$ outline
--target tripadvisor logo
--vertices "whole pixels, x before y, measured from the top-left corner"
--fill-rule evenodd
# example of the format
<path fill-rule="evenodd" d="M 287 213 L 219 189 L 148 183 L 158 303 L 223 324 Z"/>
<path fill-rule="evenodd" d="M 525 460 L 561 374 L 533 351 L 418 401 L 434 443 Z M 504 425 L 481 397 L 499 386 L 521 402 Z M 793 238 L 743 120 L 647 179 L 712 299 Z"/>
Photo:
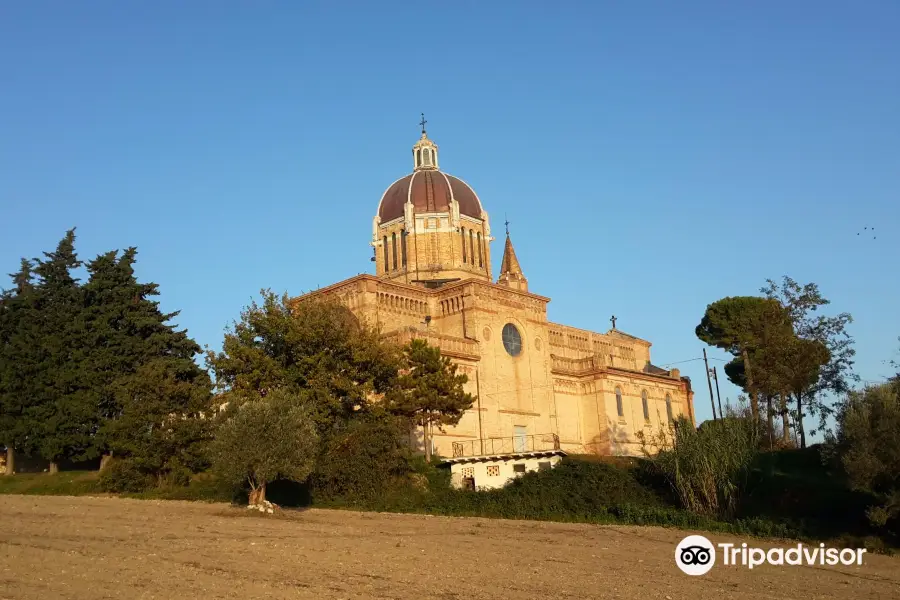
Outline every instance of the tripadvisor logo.
<path fill-rule="evenodd" d="M 866 550 L 859 548 L 826 548 L 824 543 L 814 548 L 798 543 L 795 547 L 766 549 L 751 547 L 747 544 L 721 543 L 715 545 L 704 536 L 692 535 L 683 539 L 677 546 L 675 552 L 675 564 L 687 575 L 702 575 L 710 571 L 716 563 L 717 553 L 721 556 L 722 564 L 726 566 L 742 566 L 750 569 L 766 564 L 778 566 L 815 565 L 825 566 L 848 565 L 862 565 L 862 557 Z"/>
<path fill-rule="evenodd" d="M 702 575 L 708 572 L 715 565 L 716 559 L 716 555 L 714 546 L 708 539 L 703 536 L 697 535 L 692 535 L 685 538 L 677 545 L 675 553 L 675 558 L 677 566 L 685 573 L 689 575 Z"/>

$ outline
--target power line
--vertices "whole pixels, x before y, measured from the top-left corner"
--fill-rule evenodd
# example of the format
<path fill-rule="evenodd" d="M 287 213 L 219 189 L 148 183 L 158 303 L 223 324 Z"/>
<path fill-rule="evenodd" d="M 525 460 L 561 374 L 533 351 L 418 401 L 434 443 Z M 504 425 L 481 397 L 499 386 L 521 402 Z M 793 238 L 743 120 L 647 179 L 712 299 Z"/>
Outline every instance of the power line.
<path fill-rule="evenodd" d="M 666 363 L 662 365 L 664 367 L 691 362 L 704 360 L 704 357 L 698 357 L 696 358 L 688 359 L 674 362 Z M 712 357 L 708 357 L 708 360 L 714 360 L 722 362 L 730 362 L 729 360 Z"/>
<path fill-rule="evenodd" d="M 702 356 L 697 358 L 687 359 L 685 360 L 668 363 L 661 365 L 664 367 L 666 367 L 679 364 L 701 360 L 703 360 Z"/>

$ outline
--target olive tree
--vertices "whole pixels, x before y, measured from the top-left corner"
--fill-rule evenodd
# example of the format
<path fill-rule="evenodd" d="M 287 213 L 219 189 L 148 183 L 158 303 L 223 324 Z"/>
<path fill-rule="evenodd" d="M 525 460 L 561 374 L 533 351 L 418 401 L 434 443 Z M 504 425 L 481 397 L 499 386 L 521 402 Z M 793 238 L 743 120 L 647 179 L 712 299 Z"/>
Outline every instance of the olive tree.
<path fill-rule="evenodd" d="M 213 467 L 222 479 L 234 485 L 246 485 L 250 487 L 249 504 L 258 505 L 265 501 L 266 485 L 280 478 L 300 482 L 305 481 L 314 469 L 319 440 L 311 407 L 304 395 L 279 388 L 271 392 L 264 398 L 256 398 L 230 408 L 218 428 L 212 448 Z"/>

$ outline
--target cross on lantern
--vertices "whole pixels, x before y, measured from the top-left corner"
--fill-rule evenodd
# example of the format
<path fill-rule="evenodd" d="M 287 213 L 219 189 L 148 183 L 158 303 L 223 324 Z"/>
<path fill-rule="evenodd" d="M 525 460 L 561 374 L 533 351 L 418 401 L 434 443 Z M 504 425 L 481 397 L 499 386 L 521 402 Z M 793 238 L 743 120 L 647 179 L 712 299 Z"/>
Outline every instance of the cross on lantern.
<path fill-rule="evenodd" d="M 424 113 L 421 113 L 421 120 L 419 124 L 422 128 L 422 133 L 424 134 L 426 133 L 425 126 L 427 122 L 424 117 Z"/>

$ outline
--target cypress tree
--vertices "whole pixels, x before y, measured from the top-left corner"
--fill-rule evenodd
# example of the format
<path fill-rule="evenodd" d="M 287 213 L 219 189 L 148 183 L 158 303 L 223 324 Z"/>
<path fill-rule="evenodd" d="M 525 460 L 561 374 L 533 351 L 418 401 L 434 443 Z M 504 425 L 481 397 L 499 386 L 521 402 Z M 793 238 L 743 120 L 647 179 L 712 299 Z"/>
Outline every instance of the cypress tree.
<path fill-rule="evenodd" d="M 103 451 L 131 457 L 142 470 L 157 475 L 173 470 L 174 461 L 188 469 L 195 469 L 199 462 L 197 445 L 207 437 L 205 425 L 194 420 L 208 405 L 210 386 L 208 375 L 193 361 L 202 348 L 185 332 L 168 323 L 179 313 L 162 313 L 154 297 L 159 295 L 157 283 L 138 283 L 134 271 L 137 249 L 127 248 L 118 259 L 116 251 L 101 254 L 88 264 L 89 279 L 85 287 L 85 320 L 89 352 L 90 393 L 101 419 L 98 442 Z M 183 416 L 174 428 L 169 417 L 176 414 Z M 165 421 L 169 426 L 160 428 Z"/>
<path fill-rule="evenodd" d="M 34 442 L 38 437 L 41 424 L 28 419 L 28 407 L 35 397 L 34 381 L 41 359 L 39 346 L 35 344 L 37 320 L 34 308 L 35 293 L 31 261 L 23 258 L 19 272 L 10 275 L 15 287 L 0 294 L 0 444 L 6 448 L 6 474 L 13 475 L 15 467 L 15 454 L 16 450 L 28 453 L 34 450 Z"/>
<path fill-rule="evenodd" d="M 45 253 L 43 259 L 23 260 L 20 271 L 13 276 L 14 288 L 0 294 L 0 445 L 7 447 L 10 471 L 15 450 L 49 460 L 51 473 L 57 470 L 60 459 L 85 460 L 110 451 L 130 457 L 144 471 L 159 476 L 179 468 L 193 470 L 203 466 L 202 451 L 210 436 L 209 403 L 211 385 L 207 373 L 193 361 L 201 349 L 196 342 L 168 322 L 179 313 L 162 313 L 154 297 L 159 295 L 156 283 L 139 283 L 134 274 L 136 248 L 103 253 L 87 264 L 88 282 L 81 287 L 73 273 L 82 264 L 75 253 L 75 229 L 66 233 L 54 252 Z"/>
<path fill-rule="evenodd" d="M 67 231 L 54 252 L 44 253 L 44 259 L 37 259 L 35 271 L 39 279 L 35 292 L 35 307 L 39 315 L 39 325 L 34 342 L 42 351 L 42 360 L 37 370 L 35 402 L 28 408 L 29 420 L 42 422 L 39 439 L 35 440 L 39 454 L 50 463 L 50 473 L 57 471 L 59 461 L 63 459 L 84 460 L 97 456 L 96 437 L 99 420 L 98 412 L 86 387 L 85 374 L 88 351 L 85 334 L 83 290 L 72 272 L 82 265 L 75 252 L 75 229 Z"/>
<path fill-rule="evenodd" d="M 90 280 L 84 285 L 85 299 L 85 342 L 91 348 L 86 371 L 88 389 L 101 420 L 113 417 L 115 412 L 109 386 L 128 363 L 127 359 L 121 352 L 121 339 L 117 334 L 118 322 L 121 317 L 116 311 L 116 291 L 120 288 L 117 279 L 116 251 L 111 251 L 100 255 L 86 264 Z M 105 449 L 102 439 L 98 439 L 98 445 Z M 105 459 L 101 464 L 101 471 L 105 463 Z"/>

